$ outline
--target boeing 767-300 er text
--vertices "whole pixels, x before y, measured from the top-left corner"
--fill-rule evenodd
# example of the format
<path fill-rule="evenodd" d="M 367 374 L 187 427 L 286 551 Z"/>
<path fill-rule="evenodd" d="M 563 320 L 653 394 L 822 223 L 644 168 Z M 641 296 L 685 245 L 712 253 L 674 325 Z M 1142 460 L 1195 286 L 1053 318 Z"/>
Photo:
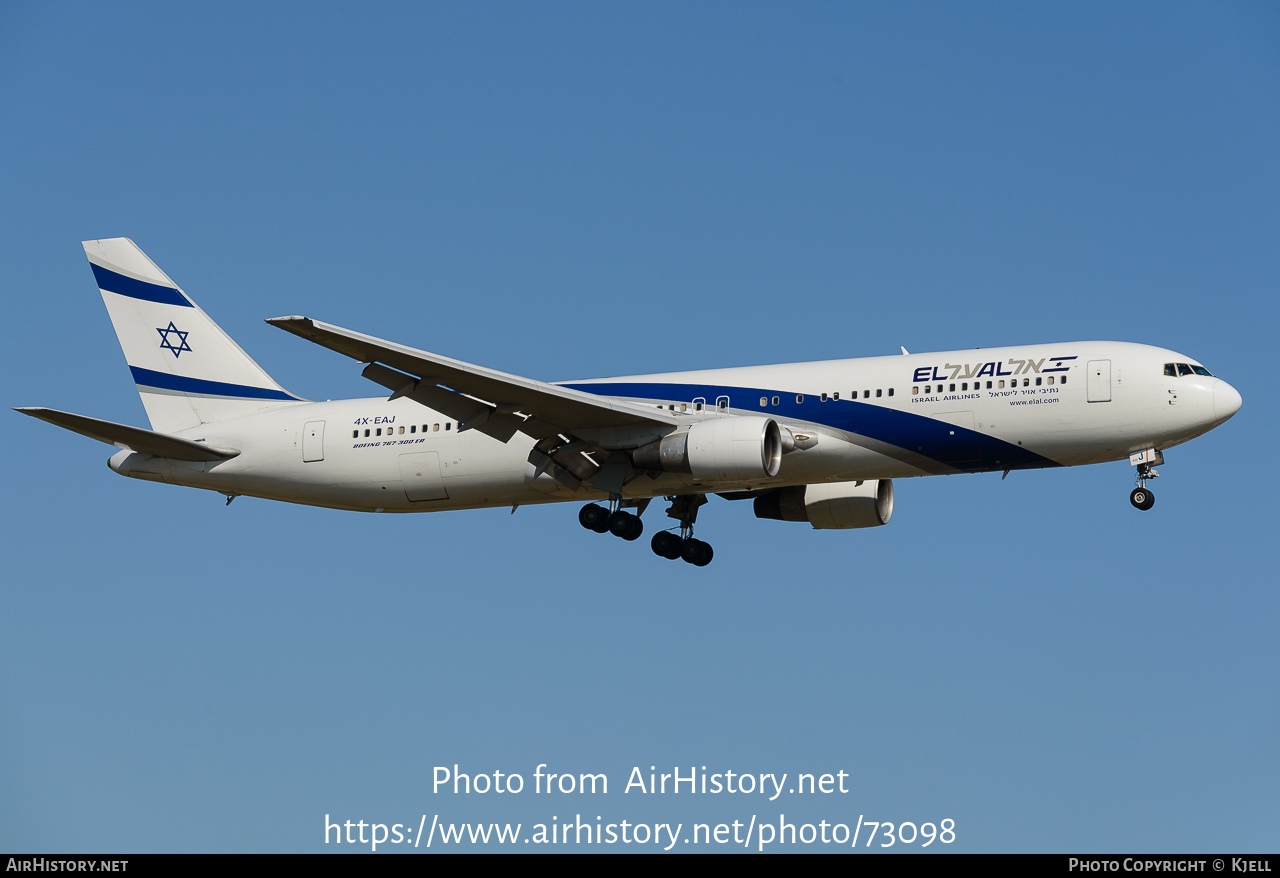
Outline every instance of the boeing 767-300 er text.
<path fill-rule="evenodd" d="M 634 541 L 644 530 L 640 517 L 653 498 L 666 497 L 674 525 L 653 535 L 652 548 L 657 555 L 702 566 L 711 561 L 712 547 L 692 535 L 697 514 L 708 493 L 753 501 L 756 516 L 833 529 L 883 526 L 893 514 L 893 478 L 1082 465 L 1128 458 L 1137 469 L 1131 503 L 1146 511 L 1155 502 L 1147 484 L 1166 449 L 1194 438 L 1229 419 L 1241 406 L 1241 394 L 1189 356 L 1142 344 L 1093 341 L 838 360 L 549 383 L 491 370 L 299 316 L 273 318 L 267 322 L 365 364 L 362 375 L 389 391 L 387 396 L 311 403 L 282 389 L 128 238 L 84 241 L 86 252 L 153 429 L 149 430 L 44 408 L 16 410 L 120 448 L 108 465 L 121 475 L 239 495 L 367 512 L 419 512 L 585 500 L 578 519 L 585 528 Z"/>

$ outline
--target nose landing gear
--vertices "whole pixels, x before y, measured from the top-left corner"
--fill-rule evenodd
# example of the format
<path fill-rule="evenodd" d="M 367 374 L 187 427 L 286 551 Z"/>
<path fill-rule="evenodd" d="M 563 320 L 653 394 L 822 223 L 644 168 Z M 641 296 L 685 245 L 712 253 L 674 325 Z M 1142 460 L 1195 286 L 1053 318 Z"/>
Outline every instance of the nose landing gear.
<path fill-rule="evenodd" d="M 1138 487 L 1131 492 L 1130 501 L 1134 507 L 1144 511 L 1151 509 L 1154 505 L 1155 500 L 1154 495 L 1150 490 L 1144 487 Z"/>
<path fill-rule="evenodd" d="M 1137 467 L 1136 479 L 1137 487 L 1130 493 L 1130 502 L 1136 508 L 1144 511 L 1149 510 L 1154 506 L 1155 500 L 1154 493 L 1146 487 L 1146 482 L 1151 479 L 1158 478 L 1160 474 L 1154 469 L 1155 465 L 1164 464 L 1164 459 L 1162 453 L 1152 448 L 1130 455 L 1131 464 Z"/>

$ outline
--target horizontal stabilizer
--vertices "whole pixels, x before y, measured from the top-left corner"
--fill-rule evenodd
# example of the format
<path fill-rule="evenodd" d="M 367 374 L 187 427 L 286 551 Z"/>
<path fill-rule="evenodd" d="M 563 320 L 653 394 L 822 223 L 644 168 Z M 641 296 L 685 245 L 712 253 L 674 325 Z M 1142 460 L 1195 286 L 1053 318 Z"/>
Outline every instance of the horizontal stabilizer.
<path fill-rule="evenodd" d="M 42 407 L 14 408 L 18 412 L 43 420 L 68 430 L 117 447 L 175 460 L 206 461 L 228 460 L 240 454 L 240 450 L 213 446 L 149 430 Z"/>

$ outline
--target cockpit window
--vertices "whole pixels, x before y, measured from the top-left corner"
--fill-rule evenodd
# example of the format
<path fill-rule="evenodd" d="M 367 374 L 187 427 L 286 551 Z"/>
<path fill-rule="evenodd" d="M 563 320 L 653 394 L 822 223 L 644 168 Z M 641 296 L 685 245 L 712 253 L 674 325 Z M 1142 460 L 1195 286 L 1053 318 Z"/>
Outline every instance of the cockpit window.
<path fill-rule="evenodd" d="M 1211 373 L 1208 370 L 1201 366 L 1192 366 L 1195 374 L 1207 377 L 1213 377 Z"/>
<path fill-rule="evenodd" d="M 1185 363 L 1179 363 L 1178 366 L 1179 372 L 1179 376 L 1191 375 L 1193 373 L 1192 369 L 1190 365 Z"/>
<path fill-rule="evenodd" d="M 1164 366 L 1163 375 L 1170 377 L 1177 377 L 1177 372 L 1175 364 L 1171 363 L 1166 363 Z"/>

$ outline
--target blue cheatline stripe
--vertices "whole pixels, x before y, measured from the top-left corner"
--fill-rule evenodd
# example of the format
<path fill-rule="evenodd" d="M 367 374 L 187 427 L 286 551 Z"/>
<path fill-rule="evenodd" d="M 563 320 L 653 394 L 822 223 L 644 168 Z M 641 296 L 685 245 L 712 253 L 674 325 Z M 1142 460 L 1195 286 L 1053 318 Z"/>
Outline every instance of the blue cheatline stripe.
<path fill-rule="evenodd" d="M 130 366 L 136 384 L 142 387 L 150 387 L 184 393 L 239 398 L 279 400 L 295 400 L 299 398 L 279 390 L 178 376 L 133 366 Z"/>
<path fill-rule="evenodd" d="M 119 274 L 96 264 L 90 264 L 100 289 L 136 299 L 185 307 L 195 307 L 178 289 L 150 283 Z"/>
<path fill-rule="evenodd" d="M 804 403 L 796 403 L 796 392 L 712 385 L 619 383 L 564 384 L 563 386 L 593 394 L 668 401 L 704 398 L 708 408 L 714 409 L 716 397 L 727 396 L 732 406 L 740 411 L 753 409 L 760 397 L 780 396 L 780 405 L 759 409 L 760 414 L 809 421 L 873 439 L 934 459 L 958 470 L 974 472 L 1007 469 L 1057 467 L 1061 464 L 1021 447 L 980 432 L 921 415 L 854 400 L 821 400 L 819 395 L 804 395 Z"/>

